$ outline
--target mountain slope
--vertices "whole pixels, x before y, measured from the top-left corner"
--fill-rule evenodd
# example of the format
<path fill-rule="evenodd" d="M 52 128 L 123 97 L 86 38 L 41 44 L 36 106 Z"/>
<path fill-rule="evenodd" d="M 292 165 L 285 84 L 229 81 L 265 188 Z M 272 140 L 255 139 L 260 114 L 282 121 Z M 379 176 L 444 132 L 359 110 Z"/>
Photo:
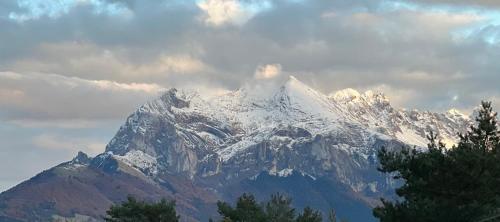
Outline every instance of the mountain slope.
<path fill-rule="evenodd" d="M 467 117 L 455 111 L 442 114 L 438 113 L 413 111 L 393 108 L 383 94 L 370 92 L 360 93 L 350 88 L 330 95 L 322 94 L 291 76 L 287 81 L 279 85 L 247 86 L 235 91 L 213 97 L 203 96 L 191 91 L 168 90 L 157 99 L 148 102 L 127 118 L 125 123 L 106 147 L 106 152 L 92 159 L 86 160 L 83 155 L 43 173 L 0 195 L 0 215 L 17 219 L 29 218 L 37 220 L 55 215 L 70 217 L 77 214 L 99 219 L 110 204 L 124 199 L 128 193 L 147 199 L 169 198 L 178 200 L 179 210 L 188 220 L 206 220 L 211 216 L 215 216 L 215 203 L 216 199 L 233 200 L 243 192 L 250 191 L 263 198 L 276 191 L 287 193 L 294 197 L 297 207 L 312 205 L 325 211 L 333 207 L 339 209 L 339 215 L 353 221 L 371 221 L 370 208 L 376 205 L 380 196 L 390 196 L 396 182 L 376 171 L 377 164 L 376 153 L 382 147 L 397 149 L 403 145 L 425 146 L 425 135 L 430 129 L 438 132 L 442 140 L 452 144 L 457 138 L 457 133 L 463 131 L 470 122 Z M 86 197 L 93 197 L 95 207 L 91 209 L 73 202 Z M 32 202 L 23 198 L 34 194 L 33 190 L 46 194 Z M 75 184 L 71 178 L 87 178 Z M 65 197 L 69 193 L 76 193 L 70 197 Z M 50 193 L 51 189 L 59 191 Z"/>

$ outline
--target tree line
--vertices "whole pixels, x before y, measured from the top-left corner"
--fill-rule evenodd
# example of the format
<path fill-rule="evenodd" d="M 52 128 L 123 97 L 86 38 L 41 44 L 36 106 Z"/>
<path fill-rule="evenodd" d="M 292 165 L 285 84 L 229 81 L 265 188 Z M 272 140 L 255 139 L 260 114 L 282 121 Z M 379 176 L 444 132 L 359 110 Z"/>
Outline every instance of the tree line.
<path fill-rule="evenodd" d="M 220 218 L 218 221 L 223 222 L 317 222 L 323 222 L 323 217 L 321 212 L 310 207 L 306 207 L 299 213 L 292 205 L 292 199 L 289 197 L 280 193 L 272 194 L 269 201 L 259 203 L 253 195 L 245 193 L 238 198 L 235 206 L 231 206 L 229 203 L 221 201 L 217 202 L 218 211 Z M 162 200 L 156 203 L 148 203 L 143 201 L 139 201 L 132 197 L 128 197 L 127 201 L 119 205 L 112 206 L 107 212 L 106 222 L 178 222 L 180 218 L 175 209 L 175 202 L 171 201 Z M 329 222 L 337 222 L 337 217 L 334 210 L 330 210 L 327 218 Z M 211 218 L 208 222 L 215 222 Z"/>
<path fill-rule="evenodd" d="M 491 102 L 482 102 L 481 107 L 476 116 L 475 122 L 466 133 L 459 135 L 460 141 L 448 150 L 433 132 L 428 135 L 429 142 L 428 149 L 424 151 L 405 147 L 400 151 L 389 151 L 382 149 L 379 153 L 380 171 L 392 175 L 394 179 L 402 181 L 402 185 L 394 191 L 401 198 L 397 200 L 382 200 L 382 204 L 374 210 L 374 216 L 378 218 L 383 222 L 410 221 L 443 222 L 441 221 L 467 222 L 500 221 L 500 135 L 497 122 L 497 113 L 493 111 Z"/>
<path fill-rule="evenodd" d="M 480 109 L 477 113 L 474 123 L 466 133 L 459 135 L 459 142 L 448 149 L 439 139 L 439 136 L 431 131 L 428 136 L 429 143 L 426 150 L 420 150 L 413 147 L 403 147 L 398 150 L 381 149 L 378 154 L 379 166 L 378 170 L 391 176 L 396 180 L 400 181 L 402 185 L 395 190 L 398 198 L 394 200 L 381 199 L 381 204 L 373 210 L 373 215 L 382 222 L 483 222 L 500 221 L 500 133 L 497 122 L 497 113 L 493 111 L 491 102 L 482 102 Z M 300 212 L 292 206 L 292 199 L 279 193 L 271 195 L 269 202 L 258 203 L 252 194 L 244 194 L 238 198 L 234 207 L 228 203 L 219 201 L 217 205 L 221 222 L 319 222 L 324 220 L 337 221 L 334 210 L 324 219 L 320 211 L 307 207 Z M 141 221 L 176 222 L 180 220 L 175 210 L 175 203 L 163 200 L 157 203 L 147 203 L 130 198 L 120 205 L 112 206 L 107 212 L 106 221 L 115 222 Z"/>

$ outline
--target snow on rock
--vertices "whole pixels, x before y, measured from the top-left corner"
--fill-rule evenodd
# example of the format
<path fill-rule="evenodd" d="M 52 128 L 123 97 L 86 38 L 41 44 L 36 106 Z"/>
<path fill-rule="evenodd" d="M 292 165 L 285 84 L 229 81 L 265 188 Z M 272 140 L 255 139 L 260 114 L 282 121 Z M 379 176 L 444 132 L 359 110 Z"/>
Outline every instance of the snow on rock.
<path fill-rule="evenodd" d="M 165 157 L 165 149 L 170 156 L 165 162 L 173 166 L 184 166 L 177 169 L 191 171 L 196 169 L 199 159 L 207 162 L 219 160 L 226 162 L 265 141 L 275 141 L 285 146 L 272 146 L 268 149 L 277 149 L 281 147 L 293 148 L 293 144 L 300 140 L 291 136 L 275 136 L 278 129 L 294 128 L 304 130 L 312 139 L 319 135 L 338 135 L 346 145 L 334 145 L 351 154 L 360 156 L 366 159 L 373 155 L 372 147 L 377 139 L 398 140 L 409 145 L 424 147 L 427 143 L 426 134 L 431 130 L 436 131 L 442 140 L 451 143 L 457 140 L 457 134 L 469 124 L 469 120 L 455 109 L 443 114 L 423 111 L 399 109 L 392 107 L 388 98 L 382 93 L 368 91 L 361 93 L 353 89 L 342 90 L 328 96 L 308 86 L 291 75 L 285 82 L 265 90 L 261 88 L 248 86 L 216 96 L 203 96 L 193 91 L 172 89 L 167 91 L 159 98 L 144 105 L 130 117 L 106 149 L 123 156 L 130 162 L 142 169 L 154 166 L 157 158 Z M 328 152 L 315 150 L 317 154 L 328 155 Z M 209 154 L 218 156 L 211 159 L 203 158 Z M 317 156 L 320 160 L 325 158 Z"/>
<path fill-rule="evenodd" d="M 269 175 L 279 177 L 287 177 L 291 176 L 295 173 L 297 173 L 301 175 L 301 176 L 308 177 L 313 180 L 316 180 L 317 178 L 307 173 L 303 172 L 302 171 L 289 168 L 286 168 L 278 171 L 274 169 L 269 170 L 268 173 Z M 254 176 L 249 179 L 255 180 L 256 178 L 259 174 L 258 174 Z"/>
<path fill-rule="evenodd" d="M 403 142 L 407 144 L 415 145 L 421 147 L 425 147 L 428 141 L 426 140 L 424 136 L 416 134 L 415 132 L 405 127 L 403 127 L 403 128 L 395 134 L 396 138 Z"/>
<path fill-rule="evenodd" d="M 341 90 L 336 92 L 332 95 L 330 96 L 335 99 L 333 100 L 339 101 L 348 102 L 361 98 L 361 94 L 357 91 L 351 88 L 346 88 L 348 89 Z"/>
<path fill-rule="evenodd" d="M 279 171 L 269 171 L 269 175 L 274 176 L 283 177 L 287 177 L 292 175 L 294 170 L 293 169 L 285 168 L 287 169 L 283 169 Z"/>
<path fill-rule="evenodd" d="M 370 130 L 401 141 L 407 144 L 421 147 L 425 147 L 427 143 L 426 135 L 432 130 L 438 134 L 440 139 L 451 144 L 458 140 L 457 134 L 463 131 L 471 120 L 454 108 L 446 113 L 436 113 L 425 111 L 399 109 L 392 107 L 388 98 L 382 93 L 378 93 L 371 91 L 367 91 L 362 94 L 352 89 L 345 89 L 330 95 L 330 99 L 339 106 L 339 109 L 348 122 L 360 124 Z"/>
<path fill-rule="evenodd" d="M 470 117 L 464 114 L 460 111 L 456 109 L 453 108 L 453 109 L 448 110 L 446 113 L 449 118 L 455 119 L 459 119 L 470 120 Z"/>
<path fill-rule="evenodd" d="M 145 174 L 156 175 L 158 172 L 157 164 L 158 165 L 156 158 L 153 157 L 139 150 L 135 150 L 128 152 L 122 156 L 118 155 L 114 155 L 114 158 L 120 160 L 128 165 L 137 169 L 145 173 Z"/>

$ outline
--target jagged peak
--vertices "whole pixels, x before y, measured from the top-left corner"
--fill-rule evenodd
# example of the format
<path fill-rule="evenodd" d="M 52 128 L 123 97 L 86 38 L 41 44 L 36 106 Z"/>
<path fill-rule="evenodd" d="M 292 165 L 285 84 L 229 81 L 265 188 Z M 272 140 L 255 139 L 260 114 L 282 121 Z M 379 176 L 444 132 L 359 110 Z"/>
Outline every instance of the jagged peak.
<path fill-rule="evenodd" d="M 371 90 L 367 90 L 363 95 L 364 99 L 369 102 L 371 103 L 388 104 L 390 103 L 389 98 L 382 92 L 376 92 Z"/>
<path fill-rule="evenodd" d="M 90 163 L 91 159 L 87 154 L 81 151 L 79 151 L 77 155 L 77 156 L 72 159 L 71 163 L 76 164 L 80 164 L 85 165 Z"/>
<path fill-rule="evenodd" d="M 347 89 L 340 90 L 335 92 L 331 94 L 330 95 L 329 97 L 338 102 L 343 102 L 341 103 L 350 102 L 356 102 L 363 101 L 369 103 L 369 104 L 380 103 L 388 104 L 389 100 L 385 94 L 381 92 L 377 92 L 370 90 L 365 91 L 364 93 L 360 93 L 360 92 L 352 88 L 345 88 Z"/>
<path fill-rule="evenodd" d="M 175 88 L 170 88 L 161 93 L 160 98 L 161 100 L 165 101 L 169 101 L 171 98 L 176 97 L 178 96 L 179 90 Z"/>
<path fill-rule="evenodd" d="M 386 96 L 383 92 L 370 90 L 368 90 L 363 93 L 364 98 L 365 97 L 377 97 L 386 98 Z"/>
<path fill-rule="evenodd" d="M 317 91 L 308 85 L 304 83 L 295 77 L 291 75 L 289 77 L 265 81 L 260 80 L 260 81 L 247 84 L 242 87 L 238 90 L 231 93 L 226 94 L 227 96 L 232 97 L 240 97 L 240 99 L 247 100 L 253 102 L 259 101 L 276 100 L 280 100 L 283 98 L 316 98 L 326 98 L 326 95 L 322 94 L 323 93 Z"/>
<path fill-rule="evenodd" d="M 340 90 L 330 95 L 334 100 L 339 101 L 351 101 L 353 100 L 361 97 L 361 92 L 360 94 L 357 90 L 350 88 L 345 88 L 347 89 Z"/>
<path fill-rule="evenodd" d="M 274 95 L 274 98 L 286 96 L 295 101 L 299 103 L 305 103 L 304 105 L 309 104 L 307 105 L 312 105 L 311 102 L 316 103 L 316 105 L 320 105 L 317 103 L 325 103 L 327 100 L 327 96 L 299 80 L 295 76 L 290 75 L 287 80 L 280 88 L 280 89 L 276 95 Z"/>
<path fill-rule="evenodd" d="M 300 84 L 305 85 L 304 83 L 299 80 L 294 76 L 293 75 L 289 75 L 286 81 L 286 84 Z"/>
<path fill-rule="evenodd" d="M 287 80 L 282 86 L 282 88 L 286 89 L 290 93 L 296 93 L 313 95 L 317 97 L 325 97 L 327 96 L 320 92 L 303 82 L 298 79 L 294 76 L 290 75 Z"/>
<path fill-rule="evenodd" d="M 187 93 L 183 90 L 179 90 L 175 88 L 170 88 L 161 93 L 161 95 L 156 99 L 150 100 L 139 109 L 139 111 L 158 112 L 162 113 L 166 110 L 170 110 L 170 107 L 183 108 L 189 106 L 189 97 Z"/>

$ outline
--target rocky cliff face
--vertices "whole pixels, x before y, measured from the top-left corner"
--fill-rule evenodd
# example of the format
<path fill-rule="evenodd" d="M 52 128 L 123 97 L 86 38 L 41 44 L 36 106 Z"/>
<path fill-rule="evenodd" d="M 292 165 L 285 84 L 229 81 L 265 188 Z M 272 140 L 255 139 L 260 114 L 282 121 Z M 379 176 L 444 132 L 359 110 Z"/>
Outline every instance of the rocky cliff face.
<path fill-rule="evenodd" d="M 361 94 L 351 89 L 340 91 L 328 97 L 291 77 L 284 84 L 266 93 L 253 92 L 246 87 L 214 98 L 205 98 L 193 92 L 187 92 L 170 89 L 158 99 L 146 104 L 128 118 L 126 123 L 108 145 L 106 150 L 116 155 L 123 156 L 132 151 L 140 151 L 157 161 L 156 167 L 172 173 L 185 175 L 194 180 L 215 180 L 219 183 L 230 183 L 254 176 L 262 171 L 271 172 L 292 169 L 316 177 L 328 176 L 334 177 L 353 188 L 357 193 L 366 190 L 376 190 L 387 185 L 362 177 L 363 173 L 358 171 L 373 170 L 376 163 L 376 152 L 383 146 L 391 148 L 405 144 L 425 147 L 426 142 L 425 135 L 431 130 L 437 132 L 443 141 L 452 142 L 457 139 L 457 134 L 469 124 L 469 118 L 454 111 L 444 114 L 394 109 L 384 95 L 368 92 Z"/>
<path fill-rule="evenodd" d="M 262 197 L 277 191 L 288 193 L 293 196 L 298 207 L 310 205 L 326 210 L 332 207 L 338 208 L 340 215 L 354 221 L 371 221 L 370 208 L 377 204 L 378 197 L 390 195 L 396 182 L 376 171 L 377 164 L 376 153 L 382 147 L 397 149 L 403 145 L 426 146 L 425 134 L 432 130 L 438 133 L 442 140 L 450 144 L 456 141 L 458 133 L 464 131 L 470 122 L 469 118 L 454 110 L 444 114 L 396 109 L 383 94 L 370 92 L 361 93 L 348 89 L 327 96 L 291 77 L 280 86 L 263 89 L 249 87 L 212 97 L 202 96 L 194 92 L 171 89 L 158 98 L 145 104 L 129 117 L 106 148 L 106 152 L 92 159 L 80 154 L 73 160 L 51 170 L 77 168 L 100 173 L 110 180 L 116 179 L 118 175 L 125 175 L 149 185 L 131 185 L 131 189 L 143 191 L 139 196 L 149 198 L 169 197 L 179 201 L 181 210 L 193 220 L 205 220 L 214 215 L 214 204 L 217 199 L 231 200 L 245 191 L 251 191 Z M 50 214 L 69 217 L 77 213 L 95 218 L 103 213 L 102 209 L 91 211 L 82 211 L 76 205 L 73 211 L 62 212 L 56 207 L 51 208 Z M 24 183 L 0 196 L 0 202 L 7 203 L 24 191 L 20 187 L 29 186 Z M 126 196 L 123 194 L 118 198 L 99 201 L 106 205 Z M 111 187 L 94 193 L 115 192 Z M 66 173 L 78 178 L 83 173 Z M 4 210 L 3 215 L 8 216 L 10 211 Z"/>

